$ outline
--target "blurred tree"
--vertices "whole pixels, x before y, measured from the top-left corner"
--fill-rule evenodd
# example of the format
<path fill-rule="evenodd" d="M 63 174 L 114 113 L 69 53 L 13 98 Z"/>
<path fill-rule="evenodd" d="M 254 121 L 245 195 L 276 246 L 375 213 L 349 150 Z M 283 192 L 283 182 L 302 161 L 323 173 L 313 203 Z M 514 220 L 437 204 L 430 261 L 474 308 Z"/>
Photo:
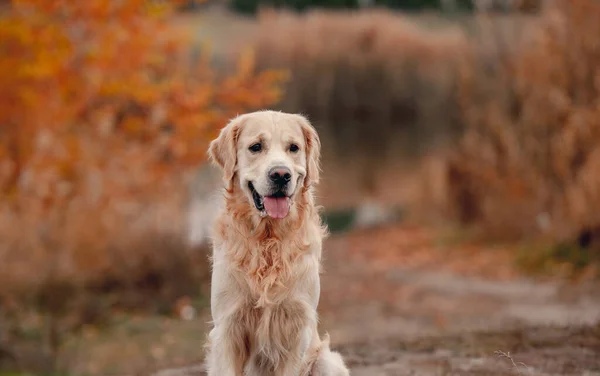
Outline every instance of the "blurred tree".
<path fill-rule="evenodd" d="M 228 119 L 238 113 L 268 106 L 280 97 L 279 83 L 285 78 L 280 72 L 270 71 L 255 73 L 253 54 L 244 55 L 232 75 L 220 78 L 212 72 L 206 59 L 191 60 L 192 39 L 174 20 L 177 1 L 120 0 L 14 0 L 0 19 L 0 209 L 0 252 L 3 262 L 0 296 L 25 287 L 38 288 L 58 279 L 78 284 L 119 265 L 110 260 L 108 245 L 117 230 L 130 224 L 132 202 L 146 207 L 170 195 L 188 168 L 203 162 L 208 142 Z M 52 307 L 51 311 L 62 312 L 65 307 Z"/>
<path fill-rule="evenodd" d="M 207 140 L 227 118 L 249 108 L 263 107 L 279 97 L 277 84 L 282 77 L 273 71 L 254 75 L 251 56 L 242 60 L 237 73 L 218 82 L 205 61 L 189 61 L 190 39 L 171 23 L 172 8 L 169 2 L 149 3 L 144 0 L 108 1 L 14 0 L 11 12 L 0 21 L 0 36 L 3 59 L 0 63 L 0 190 L 4 201 L 18 209 L 22 199 L 36 197 L 48 207 L 90 188 L 113 197 L 117 191 L 124 195 L 132 187 L 118 186 L 138 179 L 136 187 L 148 189 L 170 170 L 202 161 Z M 120 176 L 89 184 L 90 171 L 115 170 L 117 163 L 123 164 Z"/>

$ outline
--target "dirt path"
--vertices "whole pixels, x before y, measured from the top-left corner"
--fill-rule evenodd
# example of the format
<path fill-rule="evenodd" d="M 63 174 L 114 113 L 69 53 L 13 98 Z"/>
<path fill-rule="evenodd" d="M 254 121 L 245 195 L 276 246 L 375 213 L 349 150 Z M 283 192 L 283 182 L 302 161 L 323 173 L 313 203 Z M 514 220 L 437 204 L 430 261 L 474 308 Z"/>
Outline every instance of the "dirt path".
<path fill-rule="evenodd" d="M 354 376 L 415 375 L 536 375 L 600 375 L 600 293 L 591 282 L 576 285 L 554 281 L 535 281 L 522 278 L 512 265 L 510 252 L 502 249 L 445 245 L 437 239 L 432 231 L 403 225 L 333 236 L 325 244 L 325 273 L 322 280 L 321 328 L 331 334 L 333 345 L 344 354 Z M 162 375 L 203 375 L 199 367 Z M 513 359 L 502 357 L 497 351 L 509 354 Z"/>
<path fill-rule="evenodd" d="M 322 327 L 330 332 L 334 345 L 342 350 L 355 376 L 402 375 L 488 375 L 517 374 L 510 359 L 495 355 L 496 350 L 510 353 L 514 360 L 528 365 L 529 369 L 521 367 L 521 374 L 550 375 L 600 375 L 600 312 L 600 295 L 592 282 L 573 285 L 556 281 L 537 282 L 523 278 L 513 269 L 509 252 L 501 249 L 477 249 L 439 244 L 431 231 L 403 226 L 356 232 L 330 239 L 327 244 L 321 308 Z"/>

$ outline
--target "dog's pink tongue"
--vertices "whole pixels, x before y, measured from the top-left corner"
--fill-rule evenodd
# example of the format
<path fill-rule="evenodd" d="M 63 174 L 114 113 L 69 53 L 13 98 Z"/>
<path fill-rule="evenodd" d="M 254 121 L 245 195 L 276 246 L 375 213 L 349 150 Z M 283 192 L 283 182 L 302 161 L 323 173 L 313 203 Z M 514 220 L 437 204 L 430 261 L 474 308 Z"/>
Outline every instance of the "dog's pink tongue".
<path fill-rule="evenodd" d="M 288 215 L 289 209 L 289 197 L 264 197 L 264 206 L 268 215 L 273 218 L 280 219 L 284 218 Z"/>

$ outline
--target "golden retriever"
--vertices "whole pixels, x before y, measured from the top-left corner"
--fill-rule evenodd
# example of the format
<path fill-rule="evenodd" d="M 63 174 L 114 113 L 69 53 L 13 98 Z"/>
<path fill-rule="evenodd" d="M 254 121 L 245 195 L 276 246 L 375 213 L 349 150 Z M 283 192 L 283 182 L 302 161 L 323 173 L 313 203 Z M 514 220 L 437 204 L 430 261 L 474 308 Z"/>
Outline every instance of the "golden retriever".
<path fill-rule="evenodd" d="M 210 145 L 208 155 L 222 169 L 224 186 L 224 204 L 216 219 L 213 234 L 211 305 L 213 324 L 208 340 L 207 370 L 209 376 L 347 376 L 349 372 L 339 354 L 330 350 L 328 335 L 320 338 L 317 329 L 317 309 L 320 293 L 320 269 L 322 240 L 326 234 L 313 198 L 313 189 L 319 180 L 320 141 L 314 128 L 303 116 L 272 111 L 261 111 L 238 116 L 222 129 L 219 135 Z"/>

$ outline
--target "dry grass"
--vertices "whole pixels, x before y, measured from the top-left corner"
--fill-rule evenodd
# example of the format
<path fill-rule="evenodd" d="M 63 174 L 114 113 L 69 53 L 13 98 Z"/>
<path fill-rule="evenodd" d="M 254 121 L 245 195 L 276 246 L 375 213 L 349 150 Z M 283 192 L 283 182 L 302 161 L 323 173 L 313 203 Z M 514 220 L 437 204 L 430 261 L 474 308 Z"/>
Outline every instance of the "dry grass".
<path fill-rule="evenodd" d="M 257 54 L 263 67 L 284 67 L 292 72 L 281 107 L 290 111 L 306 113 L 317 125 L 324 144 L 326 169 L 337 161 L 350 162 L 360 177 L 360 188 L 363 193 L 372 194 L 381 167 L 387 168 L 398 157 L 423 152 L 423 148 L 434 143 L 431 139 L 444 138 L 455 126 L 456 103 L 452 103 L 460 57 L 468 46 L 465 36 L 460 29 L 440 22 L 435 30 L 429 30 L 412 19 L 385 11 L 343 12 L 312 11 L 302 16 L 284 12 L 264 13 L 260 15 L 256 42 Z M 426 139 L 431 142 L 419 142 Z"/>
<path fill-rule="evenodd" d="M 88 326 L 110 324 L 112 315 L 120 311 L 162 314 L 171 315 L 178 299 L 184 296 L 197 296 L 203 293 L 202 286 L 209 276 L 206 250 L 190 249 L 186 244 L 183 232 L 185 216 L 182 193 L 177 194 L 185 184 L 176 178 L 172 184 L 165 184 L 167 190 L 143 197 L 134 197 L 129 202 L 121 200 L 106 207 L 94 206 L 89 197 L 78 197 L 49 215 L 40 217 L 34 207 L 22 207 L 18 216 L 7 212 L 0 216 L 0 257 L 3 261 L 0 285 L 0 348 L 5 348 L 6 356 L 0 355 L 0 368 L 37 372 L 59 371 L 65 364 L 64 348 L 66 339 Z"/>
<path fill-rule="evenodd" d="M 433 15 L 411 16 L 376 10 L 359 12 L 337 12 L 315 11 L 300 15 L 283 12 L 265 12 L 260 15 L 256 41 L 257 54 L 263 67 L 284 67 L 292 73 L 281 107 L 289 111 L 305 113 L 315 122 L 323 139 L 325 180 L 321 189 L 327 201 L 340 196 L 335 182 L 343 179 L 347 184 L 347 191 L 355 192 L 355 203 L 365 196 L 392 203 L 411 204 L 415 212 L 427 213 L 426 217 L 440 217 L 430 214 L 432 207 L 443 208 L 447 199 L 445 154 L 437 155 L 463 128 L 459 91 L 466 57 L 475 50 L 481 63 L 495 70 L 504 44 L 511 45 L 531 22 L 529 16 L 494 16 L 482 19 L 464 18 L 452 20 Z M 502 46 L 487 44 L 491 38 L 501 40 Z M 414 156 L 428 155 L 419 163 L 415 163 Z"/>
<path fill-rule="evenodd" d="M 298 15 L 282 12 L 266 12 L 260 15 L 256 45 L 262 66 L 288 68 L 293 75 L 281 106 L 286 110 L 304 112 L 315 121 L 324 140 L 325 168 L 333 176 L 343 169 L 345 182 L 363 196 L 382 196 L 382 192 L 402 184 L 407 174 L 406 154 L 434 152 L 418 170 L 422 170 L 420 195 L 411 193 L 412 202 L 420 212 L 432 212 L 439 209 L 464 224 L 475 225 L 488 237 L 510 239 L 548 235 L 552 242 L 568 240 L 586 248 L 598 248 L 600 216 L 595 208 L 600 204 L 600 165 L 598 96 L 600 59 L 597 20 L 600 15 L 598 4 L 589 0 L 553 2 L 539 14 L 523 16 L 502 16 L 482 15 L 461 22 L 417 23 L 415 19 L 382 11 L 336 13 L 319 11 Z M 459 134 L 458 144 L 445 142 Z"/>
<path fill-rule="evenodd" d="M 547 233 L 555 239 L 573 239 L 584 236 L 584 247 L 597 240 L 600 217 L 596 209 L 600 203 L 600 156 L 599 93 L 600 61 L 598 33 L 600 28 L 596 21 L 600 15 L 600 7 L 595 1 L 579 0 L 571 2 L 558 2 L 547 10 L 511 51 L 498 35 L 491 35 L 483 41 L 486 46 L 497 46 L 499 64 L 489 67 L 475 49 L 471 63 L 465 66 L 460 94 L 463 120 L 467 130 L 450 162 L 450 183 L 459 218 L 464 222 L 481 224 L 489 233 L 505 237 Z"/>
<path fill-rule="evenodd" d="M 529 372 L 530 374 L 530 371 L 526 364 L 522 362 L 515 362 L 514 358 L 511 356 L 510 352 L 504 352 L 499 350 L 494 353 L 494 354 L 500 358 L 506 359 L 510 361 L 511 365 L 512 365 L 510 369 L 515 371 L 518 375 L 522 375 L 521 368 L 523 368 Z"/>

